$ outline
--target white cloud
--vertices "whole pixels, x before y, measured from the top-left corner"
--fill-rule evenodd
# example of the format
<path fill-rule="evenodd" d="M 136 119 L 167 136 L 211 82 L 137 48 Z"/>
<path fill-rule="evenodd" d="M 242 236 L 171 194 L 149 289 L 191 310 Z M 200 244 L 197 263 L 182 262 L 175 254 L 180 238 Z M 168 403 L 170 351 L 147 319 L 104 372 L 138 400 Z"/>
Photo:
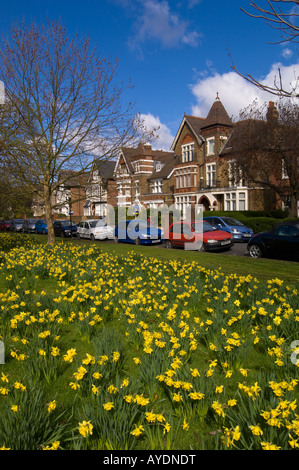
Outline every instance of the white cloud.
<path fill-rule="evenodd" d="M 164 150 L 168 151 L 173 143 L 174 137 L 171 133 L 170 129 L 166 125 L 161 123 L 159 117 L 156 117 L 149 113 L 150 114 L 141 114 L 141 118 L 145 126 L 149 131 L 153 131 L 155 129 L 159 129 L 154 133 L 157 137 L 153 143 L 153 148 L 161 150 Z"/>
<path fill-rule="evenodd" d="M 141 2 L 142 9 L 135 23 L 135 27 L 136 33 L 134 37 L 130 39 L 129 43 L 132 49 L 137 49 L 140 45 L 150 40 L 155 40 L 160 42 L 166 48 L 176 47 L 183 43 L 194 47 L 198 45 L 199 35 L 196 31 L 189 31 L 189 26 L 187 22 L 180 18 L 178 14 L 172 12 L 167 1 L 165 0 L 147 0 Z"/>
<path fill-rule="evenodd" d="M 286 59 L 290 58 L 293 54 L 292 50 L 288 48 L 284 48 L 282 51 L 282 56 Z"/>
<path fill-rule="evenodd" d="M 237 118 L 240 111 L 248 106 L 255 100 L 262 104 L 267 101 L 276 101 L 277 97 L 258 88 L 243 78 L 235 72 L 233 71 L 222 74 L 215 73 L 211 76 L 205 76 L 201 78 L 194 84 L 189 87 L 197 102 L 192 106 L 192 114 L 201 117 L 206 117 L 207 114 L 216 97 L 218 91 L 219 97 L 228 113 L 232 118 Z M 279 63 L 273 64 L 268 74 L 259 80 L 262 84 L 273 87 L 279 76 L 278 69 L 280 70 L 284 86 L 287 90 L 291 90 L 291 83 L 294 83 L 299 74 L 299 64 L 290 65 L 286 67 Z"/>

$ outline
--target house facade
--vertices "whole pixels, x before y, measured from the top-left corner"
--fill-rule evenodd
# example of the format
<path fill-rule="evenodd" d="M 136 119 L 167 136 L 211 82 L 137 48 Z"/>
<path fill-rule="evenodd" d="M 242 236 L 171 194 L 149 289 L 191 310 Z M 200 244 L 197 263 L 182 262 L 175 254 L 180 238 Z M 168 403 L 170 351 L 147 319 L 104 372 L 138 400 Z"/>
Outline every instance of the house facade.
<path fill-rule="evenodd" d="M 216 99 L 212 105 L 206 119 L 185 114 L 171 147 L 176 156 L 174 170 L 174 199 L 176 207 L 184 213 L 188 205 L 202 205 L 205 210 L 235 211 L 272 209 L 277 207 L 277 202 L 271 190 L 248 183 L 240 172 L 236 172 L 234 160 L 227 144 L 235 125 L 229 117 L 217 93 Z"/>
<path fill-rule="evenodd" d="M 217 97 L 206 118 L 202 118 L 185 115 L 171 148 L 178 157 L 174 170 L 175 181 L 174 194 L 176 207 L 184 212 L 187 204 L 202 204 L 205 210 L 248 210 L 250 205 L 247 186 L 242 178 L 234 182 L 230 177 L 229 171 L 230 163 L 221 153 L 233 129 L 233 124 L 217 94 Z"/>
<path fill-rule="evenodd" d="M 139 207 L 152 208 L 157 208 L 165 204 L 169 205 L 173 203 L 173 183 L 174 153 L 170 151 L 154 150 L 150 144 L 141 142 L 136 148 L 122 148 L 119 154 L 116 164 L 114 174 L 117 190 L 117 200 L 116 205 L 119 207 L 131 207 L 135 205 Z M 108 195 L 109 204 L 110 199 Z"/>
<path fill-rule="evenodd" d="M 75 178 L 69 180 L 75 184 L 68 183 L 67 187 L 62 187 L 57 196 L 61 213 L 67 214 L 69 210 L 68 202 L 79 198 L 78 207 L 72 206 L 75 216 L 87 218 L 106 216 L 108 206 L 132 208 L 138 206 L 148 209 L 174 205 L 185 214 L 188 207 L 197 207 L 201 204 L 205 210 L 237 211 L 254 210 L 267 210 L 284 207 L 282 203 L 270 189 L 248 183 L 240 172 L 237 172 L 230 144 L 234 128 L 239 123 L 233 123 L 217 94 L 216 98 L 206 117 L 198 117 L 185 114 L 169 151 L 155 150 L 149 143 L 141 142 L 134 148 L 125 147 L 120 149 L 118 156 L 113 160 L 103 161 L 99 159 L 94 165 L 89 174 L 85 175 L 85 185 L 83 191 L 82 178 L 78 184 Z"/>
<path fill-rule="evenodd" d="M 109 204 L 114 207 L 117 202 L 116 182 L 114 176 L 116 161 L 112 160 L 103 161 L 97 160 L 93 166 L 87 180 L 85 200 L 83 205 L 84 211 L 84 217 L 102 217 L 107 215 L 107 205 Z"/>
<path fill-rule="evenodd" d="M 76 217 L 82 218 L 84 214 L 84 205 L 86 194 L 86 186 L 88 177 L 88 173 L 82 173 L 74 171 L 61 171 L 59 175 L 59 179 L 61 182 L 58 187 L 55 194 L 56 200 L 55 204 L 56 206 L 54 210 L 55 214 L 61 216 L 69 217 L 70 213 Z"/>

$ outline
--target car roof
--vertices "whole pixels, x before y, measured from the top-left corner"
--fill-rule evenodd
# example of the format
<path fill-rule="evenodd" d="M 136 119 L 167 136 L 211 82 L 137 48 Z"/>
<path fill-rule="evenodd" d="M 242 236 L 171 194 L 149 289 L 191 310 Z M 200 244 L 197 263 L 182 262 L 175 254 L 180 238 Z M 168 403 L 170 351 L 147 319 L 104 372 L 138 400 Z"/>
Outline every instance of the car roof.
<path fill-rule="evenodd" d="M 282 221 L 276 224 L 275 227 L 278 227 L 284 225 L 299 225 L 299 219 L 295 219 L 297 220 L 290 220 Z"/>

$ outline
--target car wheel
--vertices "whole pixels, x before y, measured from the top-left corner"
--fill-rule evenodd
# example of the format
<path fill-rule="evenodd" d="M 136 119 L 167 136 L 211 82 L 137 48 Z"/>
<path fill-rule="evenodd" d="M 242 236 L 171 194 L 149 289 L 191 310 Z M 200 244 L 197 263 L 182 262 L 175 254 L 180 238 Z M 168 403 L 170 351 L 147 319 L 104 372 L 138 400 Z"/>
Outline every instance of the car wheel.
<path fill-rule="evenodd" d="M 165 240 L 164 245 L 165 248 L 170 249 L 173 247 L 171 241 L 169 240 Z"/>
<path fill-rule="evenodd" d="M 134 244 L 136 245 L 140 245 L 141 243 L 140 239 L 138 236 L 136 239 L 135 237 Z"/>
<path fill-rule="evenodd" d="M 91 234 L 91 241 L 94 242 L 95 240 L 94 234 Z"/>
<path fill-rule="evenodd" d="M 205 246 L 203 242 L 198 242 L 197 249 L 197 251 L 201 252 L 205 252 L 206 250 Z"/>
<path fill-rule="evenodd" d="M 254 244 L 249 247 L 249 253 L 251 257 L 256 258 L 261 258 L 263 255 L 263 253 L 261 249 L 258 245 Z"/>
<path fill-rule="evenodd" d="M 114 237 L 114 242 L 117 243 L 119 242 L 119 240 L 117 236 Z"/>
<path fill-rule="evenodd" d="M 63 237 L 65 236 L 64 232 L 62 229 L 60 232 L 60 236 Z"/>

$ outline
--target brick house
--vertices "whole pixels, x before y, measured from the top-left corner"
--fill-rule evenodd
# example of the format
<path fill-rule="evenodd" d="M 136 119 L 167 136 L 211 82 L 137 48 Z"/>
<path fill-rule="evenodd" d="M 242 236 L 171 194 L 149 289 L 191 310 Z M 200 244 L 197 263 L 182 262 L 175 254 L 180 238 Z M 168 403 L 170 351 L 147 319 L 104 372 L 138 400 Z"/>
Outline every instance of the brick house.
<path fill-rule="evenodd" d="M 115 206 L 117 202 L 116 181 L 115 183 L 114 173 L 116 164 L 116 160 L 110 160 L 102 161 L 99 159 L 94 164 L 87 180 L 86 189 L 86 199 L 84 202 L 84 217 L 99 217 L 107 215 L 107 204 Z"/>
<path fill-rule="evenodd" d="M 55 195 L 56 200 L 55 204 L 56 204 L 54 211 L 56 217 L 60 215 L 68 217 L 71 210 L 74 217 L 80 218 L 83 217 L 84 211 L 83 207 L 86 197 L 86 185 L 88 177 L 88 173 L 84 173 L 68 170 L 62 170 L 59 175 L 59 179 L 61 183 L 58 188 Z"/>
<path fill-rule="evenodd" d="M 137 204 L 146 208 L 158 208 L 164 205 L 169 206 L 173 204 L 185 214 L 187 206 L 202 204 L 205 210 L 239 211 L 248 210 L 263 210 L 283 207 L 282 202 L 277 200 L 277 196 L 269 189 L 260 185 L 248 184 L 240 173 L 236 176 L 235 166 L 231 146 L 233 129 L 241 123 L 233 123 L 217 94 L 216 98 L 205 118 L 185 114 L 169 151 L 154 150 L 149 143 L 140 142 L 136 148 L 125 147 L 120 149 L 118 156 L 113 160 L 102 161 L 99 159 L 94 165 L 90 173 L 82 175 L 79 179 L 74 176 L 61 188 L 60 201 L 60 213 L 69 213 L 68 201 L 70 196 L 75 217 L 99 217 L 107 214 L 107 206 L 118 207 L 132 207 Z"/>
<path fill-rule="evenodd" d="M 117 206 L 122 207 L 130 207 L 135 204 L 149 208 L 157 208 L 164 204 L 169 205 L 173 203 L 173 183 L 174 153 L 170 151 L 154 150 L 150 144 L 141 142 L 136 148 L 122 148 L 119 154 L 116 164 L 114 174 L 117 190 Z"/>
<path fill-rule="evenodd" d="M 266 189 L 252 185 L 249 186 L 240 173 L 236 179 L 234 168 L 234 162 L 231 156 L 227 143 L 235 125 L 227 113 L 217 93 L 216 99 L 212 105 L 206 118 L 185 115 L 171 147 L 176 155 L 174 170 L 174 198 L 176 207 L 184 212 L 187 205 L 203 204 L 204 210 L 240 211 L 247 210 L 263 210 L 267 205 L 273 205 L 273 195 Z"/>

